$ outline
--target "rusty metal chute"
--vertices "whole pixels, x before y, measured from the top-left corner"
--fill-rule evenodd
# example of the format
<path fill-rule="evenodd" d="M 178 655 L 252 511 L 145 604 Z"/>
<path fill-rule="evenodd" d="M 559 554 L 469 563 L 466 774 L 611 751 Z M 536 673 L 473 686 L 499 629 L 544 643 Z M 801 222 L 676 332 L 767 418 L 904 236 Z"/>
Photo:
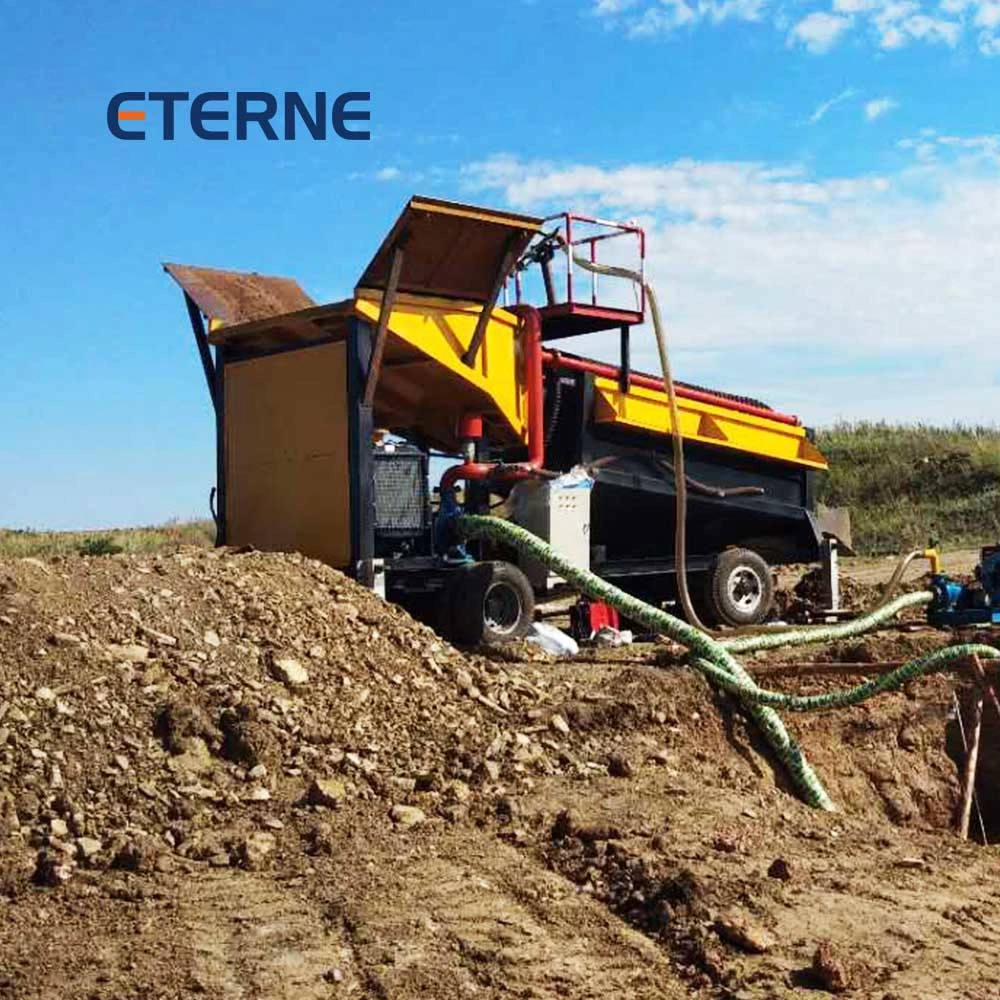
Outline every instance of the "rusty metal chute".
<path fill-rule="evenodd" d="M 232 325 L 255 321 L 312 307 L 316 304 L 294 279 L 289 278 L 170 263 L 164 263 L 164 269 L 196 304 L 202 313 L 216 323 Z"/>

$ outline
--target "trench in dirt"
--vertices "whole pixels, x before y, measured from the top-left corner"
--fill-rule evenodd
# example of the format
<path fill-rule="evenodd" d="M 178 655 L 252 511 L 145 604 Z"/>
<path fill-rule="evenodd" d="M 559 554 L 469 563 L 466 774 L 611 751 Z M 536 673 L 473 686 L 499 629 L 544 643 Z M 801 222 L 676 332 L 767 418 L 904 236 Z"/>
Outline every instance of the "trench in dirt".
<path fill-rule="evenodd" d="M 987 697 L 983 705 L 981 729 L 970 829 L 970 838 L 987 845 L 1000 844 L 1000 723 Z M 946 751 L 955 764 L 959 776 L 963 775 L 973 734 L 974 705 L 978 688 L 964 687 L 956 693 L 955 710 L 949 719 L 945 736 Z"/>
<path fill-rule="evenodd" d="M 627 795 L 562 796 L 567 806 L 534 819 L 548 824 L 538 832 L 535 848 L 545 864 L 629 926 L 655 940 L 690 987 L 727 991 L 749 987 L 744 980 L 747 947 L 728 940 L 724 915 L 735 907 L 760 927 L 750 935 L 783 925 L 781 911 L 795 911 L 802 926 L 814 925 L 832 937 L 841 929 L 835 917 L 828 928 L 808 910 L 830 906 L 828 892 L 861 900 L 874 927 L 884 920 L 886 934 L 897 937 L 916 903 L 904 893 L 909 871 L 932 872 L 943 856 L 979 850 L 954 835 L 965 757 L 957 715 L 952 709 L 955 680 L 937 676 L 858 710 L 787 719 L 844 812 L 830 816 L 807 809 L 792 795 L 783 774 L 772 766 L 754 732 L 723 698 L 702 707 L 701 729 L 706 749 L 692 752 L 692 765 L 705 777 L 701 789 L 669 768 Z M 1000 769 L 1000 726 L 985 713 L 981 740 L 977 789 L 987 845 L 1000 842 L 1000 802 L 995 792 Z M 763 962 L 762 997 L 781 984 L 810 988 L 821 985 L 805 951 L 797 963 Z M 887 983 L 909 961 L 884 948 L 862 961 L 852 956 L 856 975 Z M 642 717 L 613 699 L 573 724 L 613 730 Z M 980 898 L 972 881 L 956 913 L 989 912 L 995 898 Z M 941 946 L 946 964 L 964 961 L 947 943 Z M 978 950 L 959 934 L 956 949 Z M 637 808 L 636 797 L 659 806 Z M 960 683 L 960 703 L 971 697 Z M 973 812 L 972 836 L 977 836 L 978 818 Z M 913 833 L 917 846 L 902 846 Z M 985 937 L 992 947 L 994 928 Z"/>

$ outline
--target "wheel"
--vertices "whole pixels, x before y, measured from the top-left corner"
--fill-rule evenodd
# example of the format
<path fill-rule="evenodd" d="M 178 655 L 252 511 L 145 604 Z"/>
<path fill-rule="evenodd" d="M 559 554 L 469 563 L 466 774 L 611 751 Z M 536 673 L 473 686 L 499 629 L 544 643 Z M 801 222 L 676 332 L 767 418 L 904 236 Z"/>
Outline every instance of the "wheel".
<path fill-rule="evenodd" d="M 455 571 L 450 587 L 450 635 L 458 644 L 467 646 L 486 645 L 499 645 L 525 636 L 531 627 L 534 616 L 534 593 L 528 580 L 518 567 L 504 561 L 493 561 L 474 564 Z"/>
<path fill-rule="evenodd" d="M 708 620 L 715 625 L 743 626 L 763 623 L 771 609 L 774 597 L 774 583 L 771 569 L 763 558 L 751 549 L 726 549 L 714 559 L 706 576 L 703 598 Z"/>

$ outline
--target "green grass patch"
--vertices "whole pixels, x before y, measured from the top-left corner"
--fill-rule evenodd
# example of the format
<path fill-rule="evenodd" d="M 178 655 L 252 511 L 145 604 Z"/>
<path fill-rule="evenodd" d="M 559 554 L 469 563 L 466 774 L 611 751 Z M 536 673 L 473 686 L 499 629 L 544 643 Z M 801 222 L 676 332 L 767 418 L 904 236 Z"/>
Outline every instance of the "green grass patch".
<path fill-rule="evenodd" d="M 210 546 L 214 544 L 215 527 L 212 521 L 200 520 L 184 522 L 178 521 L 158 526 L 116 529 L 105 531 L 79 532 L 48 532 L 25 529 L 20 530 L 0 529 L 0 557 L 50 557 L 76 554 L 94 556 L 114 555 L 120 552 L 135 553 L 147 553 L 172 550 L 185 545 Z"/>
<path fill-rule="evenodd" d="M 820 477 L 819 500 L 827 505 L 850 507 L 855 548 L 863 554 L 884 554 L 926 544 L 932 538 L 945 547 L 977 545 L 1000 540 L 1000 428 L 901 426 L 879 423 L 845 423 L 817 432 L 817 443 L 830 462 L 830 472 Z"/>

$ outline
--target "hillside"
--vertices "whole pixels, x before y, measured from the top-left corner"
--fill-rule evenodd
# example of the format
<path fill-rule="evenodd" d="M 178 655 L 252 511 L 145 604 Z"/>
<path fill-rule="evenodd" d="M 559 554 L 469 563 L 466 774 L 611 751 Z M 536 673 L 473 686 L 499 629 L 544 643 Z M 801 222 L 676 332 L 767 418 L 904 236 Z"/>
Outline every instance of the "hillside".
<path fill-rule="evenodd" d="M 876 554 L 893 552 L 934 539 L 946 547 L 993 542 L 1000 537 L 1000 429 L 977 427 L 894 426 L 882 423 L 842 424 L 817 432 L 817 442 L 830 461 L 830 472 L 821 479 L 819 498 L 826 505 L 851 507 L 855 548 L 861 553 Z"/>

